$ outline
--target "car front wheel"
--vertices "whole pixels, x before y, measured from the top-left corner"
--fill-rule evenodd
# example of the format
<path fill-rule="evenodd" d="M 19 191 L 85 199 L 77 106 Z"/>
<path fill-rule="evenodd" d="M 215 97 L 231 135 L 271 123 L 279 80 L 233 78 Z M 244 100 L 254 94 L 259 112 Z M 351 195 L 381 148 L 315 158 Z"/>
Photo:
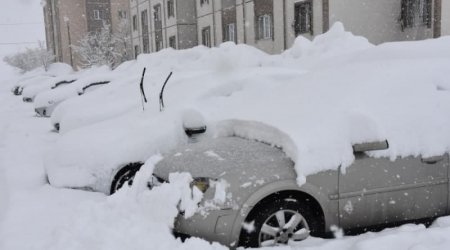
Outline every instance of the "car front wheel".
<path fill-rule="evenodd" d="M 139 170 L 143 164 L 141 163 L 132 163 L 122 168 L 116 175 L 112 183 L 110 193 L 113 194 L 119 190 L 123 185 L 127 183 L 131 186 L 133 182 L 133 180 L 136 174 Z"/>
<path fill-rule="evenodd" d="M 252 212 L 246 220 L 246 224 L 242 230 L 240 240 L 240 245 L 247 247 L 264 247 L 282 245 L 288 244 L 291 241 L 301 241 L 309 237 L 310 233 L 318 229 L 314 213 L 307 204 L 301 204 L 301 202 L 295 199 L 287 198 L 264 204 L 255 208 L 257 210 Z"/>

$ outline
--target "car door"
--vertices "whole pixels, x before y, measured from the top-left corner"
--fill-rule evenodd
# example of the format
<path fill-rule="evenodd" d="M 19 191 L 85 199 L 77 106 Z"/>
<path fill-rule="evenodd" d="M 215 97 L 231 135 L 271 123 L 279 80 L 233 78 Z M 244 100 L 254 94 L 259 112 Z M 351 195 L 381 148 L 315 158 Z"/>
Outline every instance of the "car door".
<path fill-rule="evenodd" d="M 427 158 L 415 157 L 400 158 L 393 161 L 386 158 L 372 158 L 363 153 L 355 153 L 356 159 L 353 165 L 347 168 L 345 172 L 339 172 L 339 205 L 340 225 L 344 228 L 363 228 L 368 226 L 437 216 L 446 215 L 448 207 L 449 189 L 448 183 L 449 177 L 449 160 L 448 155 Z"/>

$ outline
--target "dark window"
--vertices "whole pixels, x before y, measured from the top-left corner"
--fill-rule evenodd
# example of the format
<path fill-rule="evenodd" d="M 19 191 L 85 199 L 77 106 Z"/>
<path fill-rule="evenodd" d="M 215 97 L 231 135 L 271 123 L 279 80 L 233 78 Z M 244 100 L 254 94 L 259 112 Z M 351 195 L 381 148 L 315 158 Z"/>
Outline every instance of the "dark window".
<path fill-rule="evenodd" d="M 141 27 L 142 31 L 143 47 L 143 53 L 149 53 L 149 46 L 148 23 L 148 12 L 149 11 L 145 10 L 141 12 Z"/>
<path fill-rule="evenodd" d="M 138 26 L 137 21 L 137 16 L 135 15 L 133 15 L 133 30 L 136 31 L 137 29 L 137 24 Z"/>
<path fill-rule="evenodd" d="M 296 36 L 302 34 L 308 33 L 313 34 L 313 10 L 312 1 L 308 1 L 300 2 L 295 5 L 295 32 Z"/>
<path fill-rule="evenodd" d="M 155 5 L 154 8 L 154 20 L 157 21 L 161 21 L 161 5 L 159 4 L 157 5 Z"/>
<path fill-rule="evenodd" d="M 169 19 L 170 17 L 174 17 L 175 16 L 174 1 L 175 0 L 168 0 L 167 5 L 167 10 Z"/>
<path fill-rule="evenodd" d="M 414 27 L 421 25 L 427 25 L 428 28 L 431 28 L 432 22 L 432 0 L 401 0 L 401 14 L 400 21 L 402 29 Z"/>
<path fill-rule="evenodd" d="M 268 39 L 272 38 L 272 16 L 269 14 L 266 14 L 262 15 L 257 18 L 258 22 L 258 38 L 261 39 Z"/>
<path fill-rule="evenodd" d="M 202 29 L 202 44 L 207 47 L 211 47 L 211 33 L 209 25 L 208 27 Z"/>
<path fill-rule="evenodd" d="M 134 48 L 135 60 L 137 58 L 140 52 L 139 50 L 139 46 L 137 45 L 135 45 Z"/>
<path fill-rule="evenodd" d="M 169 36 L 169 46 L 173 48 L 174 49 L 176 49 L 176 38 L 175 36 L 171 36 L 170 38 Z"/>
<path fill-rule="evenodd" d="M 101 20 L 101 11 L 99 10 L 93 10 L 93 19 L 96 20 Z"/>
<path fill-rule="evenodd" d="M 158 51 L 162 50 L 163 46 L 163 42 L 161 41 L 156 41 L 156 51 Z"/>
<path fill-rule="evenodd" d="M 224 26 L 224 41 L 230 41 L 235 42 L 236 40 L 236 27 L 235 23 L 229 23 Z"/>
<path fill-rule="evenodd" d="M 200 0 L 200 5 L 202 6 L 204 4 L 209 4 L 209 0 Z"/>
<path fill-rule="evenodd" d="M 118 14 L 119 19 L 126 19 L 127 17 L 127 12 L 122 10 L 120 10 L 119 9 Z"/>

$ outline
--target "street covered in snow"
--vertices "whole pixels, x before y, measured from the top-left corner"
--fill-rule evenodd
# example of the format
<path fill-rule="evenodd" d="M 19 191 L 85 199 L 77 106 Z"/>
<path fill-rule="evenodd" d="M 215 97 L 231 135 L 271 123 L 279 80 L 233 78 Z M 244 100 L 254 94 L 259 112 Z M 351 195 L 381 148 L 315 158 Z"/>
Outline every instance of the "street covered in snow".
<path fill-rule="evenodd" d="M 248 46 L 227 43 L 212 49 L 200 47 L 182 51 L 166 50 L 149 55 L 142 55 L 135 61 L 125 63 L 111 72 L 109 85 L 59 103 L 51 118 L 37 117 L 33 103 L 26 103 L 9 91 L 22 77 L 4 65 L 0 70 L 0 249 L 227 249 L 227 247 L 197 238 L 190 238 L 183 242 L 171 233 L 180 208 L 187 214 L 194 213 L 201 198 L 191 194 L 189 185 L 192 180 L 188 173 L 171 173 L 169 182 L 149 190 L 146 184 L 159 157 L 187 142 L 180 125 L 193 117 L 188 113 L 193 110 L 202 113 L 211 136 L 239 136 L 247 139 L 261 141 L 280 148 L 294 162 L 298 185 L 303 185 L 308 175 L 341 167 L 342 172 L 355 161 L 352 144 L 376 140 L 389 140 L 389 150 L 369 153 L 374 157 L 398 158 L 416 156 L 432 157 L 450 152 L 450 37 L 424 41 L 390 43 L 374 46 L 365 39 L 344 31 L 343 25 L 337 24 L 329 32 L 311 41 L 299 37 L 293 47 L 280 55 L 269 55 Z M 339 228 L 334 229 L 334 239 L 311 238 L 273 249 L 448 249 L 450 245 L 450 217 L 440 217 L 428 228 L 421 224 L 409 224 L 375 233 L 371 232 L 356 236 L 345 236 Z M 121 165 L 138 161 L 145 162 L 131 186 L 123 188 L 109 196 L 111 174 Z M 144 84 L 149 103 L 142 102 L 138 86 L 141 72 L 145 66 L 148 71 Z M 168 83 L 163 106 L 158 102 L 161 86 L 170 71 L 174 76 Z M 93 72 L 89 77 L 100 81 L 105 71 Z M 208 150 L 208 156 L 224 160 L 218 155 Z M 54 123 L 59 123 L 60 133 L 54 132 Z M 264 185 L 263 180 L 256 180 L 251 185 Z M 57 95 L 56 91 L 46 95 Z"/>

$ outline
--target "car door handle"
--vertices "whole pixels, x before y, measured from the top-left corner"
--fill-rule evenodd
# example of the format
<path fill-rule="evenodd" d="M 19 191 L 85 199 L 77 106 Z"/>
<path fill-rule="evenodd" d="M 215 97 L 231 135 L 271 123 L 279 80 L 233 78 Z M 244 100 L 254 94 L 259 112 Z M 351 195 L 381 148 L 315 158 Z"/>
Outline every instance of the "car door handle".
<path fill-rule="evenodd" d="M 444 158 L 444 156 L 432 156 L 434 157 L 430 157 L 422 158 L 421 161 L 426 164 L 435 164 L 443 160 Z"/>

